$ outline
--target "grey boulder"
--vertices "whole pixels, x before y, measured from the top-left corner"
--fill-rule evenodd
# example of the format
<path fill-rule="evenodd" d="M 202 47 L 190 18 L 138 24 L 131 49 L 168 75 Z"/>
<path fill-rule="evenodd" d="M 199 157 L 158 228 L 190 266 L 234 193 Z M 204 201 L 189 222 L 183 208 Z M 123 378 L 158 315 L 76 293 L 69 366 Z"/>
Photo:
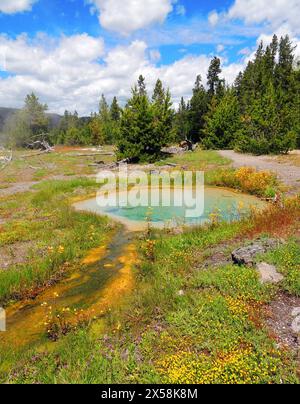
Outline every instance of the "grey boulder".
<path fill-rule="evenodd" d="M 272 265 L 270 265 L 266 263 L 261 263 L 257 264 L 257 269 L 259 273 L 261 282 L 264 283 L 277 283 L 281 282 L 284 278 L 283 277 L 279 272 L 278 274 L 276 267 Z"/>
<path fill-rule="evenodd" d="M 270 239 L 265 240 L 260 240 L 255 242 L 250 245 L 245 247 L 239 248 L 232 252 L 232 259 L 235 264 L 240 265 L 250 266 L 252 267 L 256 265 L 255 259 L 258 254 L 262 254 L 272 249 L 276 248 L 280 244 L 280 240 Z"/>

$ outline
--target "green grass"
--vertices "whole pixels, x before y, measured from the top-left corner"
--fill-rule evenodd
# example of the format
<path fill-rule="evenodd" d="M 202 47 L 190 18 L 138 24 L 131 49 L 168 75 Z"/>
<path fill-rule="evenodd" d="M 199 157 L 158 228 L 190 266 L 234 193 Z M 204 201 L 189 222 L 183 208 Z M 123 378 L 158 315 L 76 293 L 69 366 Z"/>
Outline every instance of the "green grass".
<path fill-rule="evenodd" d="M 230 164 L 230 160 L 221 156 L 218 152 L 214 151 L 207 151 L 198 149 L 194 152 L 187 153 L 180 155 L 176 155 L 161 161 L 156 165 L 164 165 L 167 163 L 177 164 L 177 165 L 186 167 L 187 169 L 194 170 L 204 170 L 212 168 L 218 166 L 226 166 Z"/>
<path fill-rule="evenodd" d="M 92 167 L 90 164 L 95 162 L 101 160 L 107 163 L 114 161 L 114 156 L 108 156 L 94 155 L 89 156 L 89 154 L 93 154 L 93 152 L 78 149 L 76 150 L 62 150 L 58 147 L 57 151 L 51 153 L 38 156 L 36 151 L 20 150 L 15 150 L 13 154 L 13 160 L 4 170 L 0 171 L 0 183 L 11 185 L 18 182 L 38 181 L 49 178 L 54 176 L 87 175 L 93 174 L 97 172 L 97 167 Z M 105 146 L 104 150 L 108 152 L 112 151 L 111 146 Z M 78 156 L 78 154 L 83 154 L 83 156 Z M 21 156 L 30 156 L 25 158 Z"/>
<path fill-rule="evenodd" d="M 288 243 L 273 251 L 261 257 L 261 259 L 267 262 L 276 266 L 280 272 L 284 275 L 283 288 L 289 293 L 300 297 L 300 246 L 299 241 L 291 238 Z"/>
<path fill-rule="evenodd" d="M 31 259 L 23 264 L 11 267 L 7 270 L 0 271 L 0 303 L 6 301 L 13 297 L 20 295 L 26 290 L 43 285 L 60 270 L 65 262 L 72 263 L 84 256 L 89 249 L 102 243 L 108 234 L 110 226 L 107 219 L 93 214 L 74 212 L 67 200 L 73 195 L 75 190 L 83 192 L 87 190 L 95 189 L 95 181 L 84 179 L 76 179 L 69 181 L 49 181 L 36 186 L 37 192 L 13 196 L 0 201 L 0 211 L 10 215 L 8 222 L 3 226 L 3 230 L 0 234 L 0 246 L 14 246 L 17 242 L 30 241 L 35 241 L 35 249 L 41 253 L 32 255 Z M 64 248 L 63 252 L 59 250 L 60 245 Z M 24 212 L 18 211 L 21 205 Z"/>
<path fill-rule="evenodd" d="M 254 269 L 221 264 L 215 267 L 203 266 L 205 259 L 214 253 L 214 248 L 225 243 L 223 248 L 228 249 L 227 243 L 241 233 L 246 223 L 236 223 L 196 229 L 176 236 L 154 233 L 151 244 L 147 239 L 141 241 L 141 262 L 136 271 L 137 280 L 136 291 L 123 307 L 107 315 L 104 335 L 85 328 L 62 339 L 52 352 L 28 353 L 19 362 L 11 383 L 225 383 L 297 383 L 295 364 L 290 354 L 281 350 L 271 338 L 263 322 L 262 307 L 274 297 L 276 288 L 261 284 Z M 148 249 L 154 247 L 154 254 L 149 261 Z"/>

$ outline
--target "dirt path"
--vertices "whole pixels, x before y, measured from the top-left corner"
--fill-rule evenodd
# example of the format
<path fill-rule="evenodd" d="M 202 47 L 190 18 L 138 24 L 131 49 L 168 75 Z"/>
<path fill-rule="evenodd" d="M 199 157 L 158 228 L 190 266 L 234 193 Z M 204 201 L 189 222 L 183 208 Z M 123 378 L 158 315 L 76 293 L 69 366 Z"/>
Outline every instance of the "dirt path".
<path fill-rule="evenodd" d="M 39 181 L 17 182 L 12 185 L 7 187 L 8 188 L 0 188 L 0 197 L 3 197 L 25 192 L 30 191 L 32 191 L 32 187 L 44 181 L 57 180 L 70 180 L 78 178 L 90 178 L 94 179 L 96 178 L 96 174 L 86 175 L 84 174 L 82 175 L 67 176 L 61 175 L 51 176 L 47 178 L 43 179 Z"/>
<path fill-rule="evenodd" d="M 258 170 L 266 170 L 273 171 L 283 183 L 289 187 L 291 193 L 298 193 L 300 189 L 300 167 L 293 164 L 289 162 L 279 162 L 277 157 L 269 156 L 256 156 L 245 154 L 240 154 L 230 150 L 224 151 L 219 151 L 220 155 L 227 158 L 231 159 L 234 167 L 250 166 L 255 168 Z M 298 151 L 293 153 L 299 154 L 300 152 Z"/>
<path fill-rule="evenodd" d="M 16 183 L 11 186 L 9 186 L 6 188 L 0 189 L 0 197 L 3 197 L 25 192 L 29 191 L 34 185 L 38 184 L 38 182 L 19 182 L 21 183 Z"/>

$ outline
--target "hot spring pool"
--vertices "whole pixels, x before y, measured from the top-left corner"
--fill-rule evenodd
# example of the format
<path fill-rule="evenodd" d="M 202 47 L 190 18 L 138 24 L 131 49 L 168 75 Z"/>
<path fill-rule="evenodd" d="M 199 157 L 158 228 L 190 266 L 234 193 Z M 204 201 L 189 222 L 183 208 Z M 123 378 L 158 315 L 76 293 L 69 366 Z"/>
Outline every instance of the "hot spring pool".
<path fill-rule="evenodd" d="M 174 203 L 167 207 L 160 203 L 160 206 L 118 207 L 100 207 L 97 203 L 96 197 L 92 199 L 79 202 L 74 205 L 75 210 L 86 211 L 108 216 L 123 223 L 131 230 L 142 230 L 146 228 L 147 224 L 146 218 L 150 216 L 153 227 L 161 228 L 166 227 L 174 227 L 181 224 L 192 225 L 200 225 L 210 220 L 212 213 L 216 213 L 221 218 L 228 221 L 239 218 L 248 212 L 253 207 L 261 209 L 265 206 L 264 202 L 253 196 L 244 194 L 227 189 L 212 187 L 205 187 L 204 196 L 204 212 L 202 208 L 192 217 L 186 217 L 187 206 L 174 206 Z M 179 190 L 175 188 L 172 191 L 172 198 L 176 197 Z"/>

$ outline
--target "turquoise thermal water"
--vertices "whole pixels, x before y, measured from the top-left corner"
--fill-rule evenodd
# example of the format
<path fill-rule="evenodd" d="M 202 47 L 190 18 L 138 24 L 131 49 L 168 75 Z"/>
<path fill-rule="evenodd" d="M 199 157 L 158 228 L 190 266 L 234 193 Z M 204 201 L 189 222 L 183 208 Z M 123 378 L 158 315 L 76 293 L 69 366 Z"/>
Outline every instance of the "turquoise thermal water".
<path fill-rule="evenodd" d="M 196 209 L 192 217 L 187 217 L 186 212 L 190 209 L 191 203 L 195 197 L 191 192 L 186 195 L 184 200 L 186 204 L 182 203 L 181 206 L 175 206 L 174 199 L 179 196 L 180 189 L 173 189 L 171 192 L 171 202 L 170 206 L 163 206 L 162 200 L 164 200 L 160 194 L 160 199 L 159 206 L 151 206 L 151 202 L 146 206 L 132 206 L 128 205 L 124 207 L 117 206 L 101 207 L 97 204 L 96 198 L 75 204 L 75 208 L 79 210 L 89 211 L 110 216 L 132 227 L 142 227 L 146 222 L 146 218 L 150 216 L 152 224 L 156 227 L 162 227 L 166 225 L 174 226 L 180 224 L 194 225 L 206 223 L 212 213 L 217 213 L 219 217 L 224 220 L 228 221 L 240 218 L 242 214 L 247 214 L 252 207 L 261 208 L 265 205 L 262 201 L 253 196 L 239 193 L 227 189 L 211 187 L 205 187 L 204 196 L 204 209 L 200 206 Z M 160 192 L 157 188 L 155 192 Z M 200 193 L 197 197 L 201 198 Z"/>

